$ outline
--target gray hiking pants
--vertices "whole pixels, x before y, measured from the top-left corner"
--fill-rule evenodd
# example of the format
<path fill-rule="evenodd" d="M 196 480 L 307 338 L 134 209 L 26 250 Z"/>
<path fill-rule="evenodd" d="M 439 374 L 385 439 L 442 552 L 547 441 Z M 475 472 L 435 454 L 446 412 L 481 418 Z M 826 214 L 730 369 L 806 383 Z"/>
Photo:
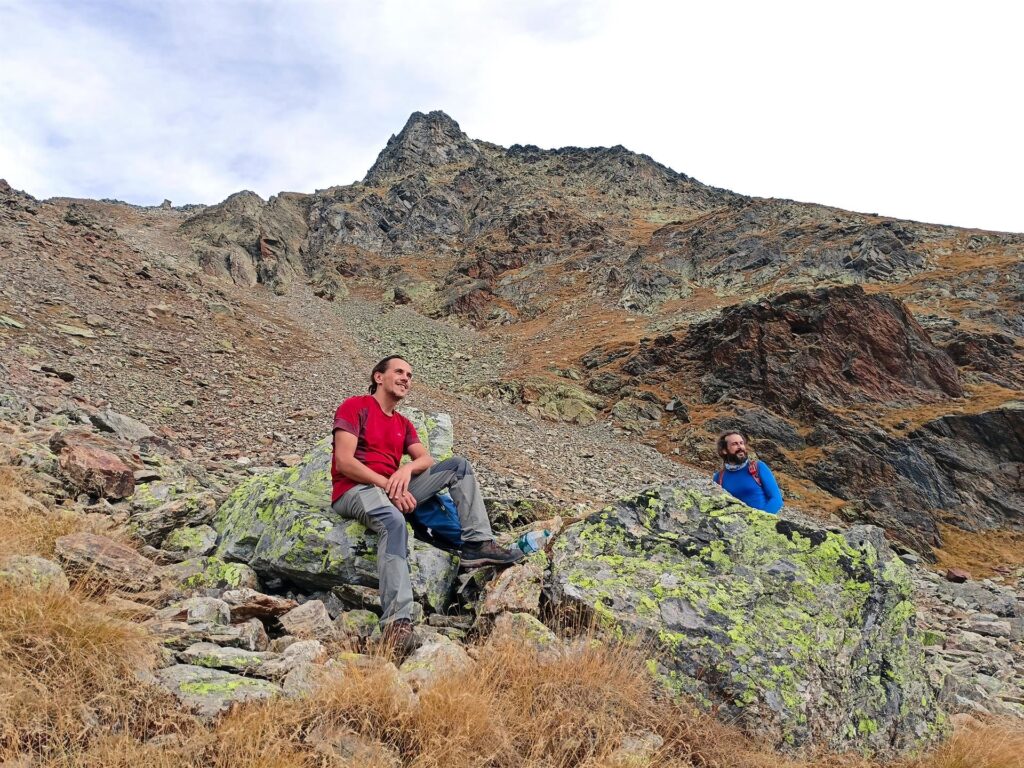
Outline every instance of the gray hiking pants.
<path fill-rule="evenodd" d="M 383 489 L 363 483 L 352 488 L 333 504 L 332 509 L 341 516 L 356 520 L 378 534 L 378 579 L 383 623 L 410 617 L 413 599 L 408 562 L 408 532 L 405 515 L 392 504 Z M 447 488 L 458 511 L 463 540 L 468 543 L 491 541 L 493 537 L 479 486 L 469 462 L 462 457 L 454 456 L 434 465 L 410 480 L 409 491 L 419 503 Z"/>

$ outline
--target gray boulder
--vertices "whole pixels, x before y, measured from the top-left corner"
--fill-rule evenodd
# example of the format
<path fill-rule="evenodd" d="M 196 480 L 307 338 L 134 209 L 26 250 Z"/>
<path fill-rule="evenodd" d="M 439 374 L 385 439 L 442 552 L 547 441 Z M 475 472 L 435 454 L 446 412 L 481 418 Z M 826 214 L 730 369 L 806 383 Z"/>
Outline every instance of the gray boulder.
<path fill-rule="evenodd" d="M 204 718 L 212 718 L 229 708 L 233 703 L 237 702 L 270 698 L 283 692 L 280 687 L 267 681 L 191 664 L 179 664 L 157 671 L 157 677 L 184 705 Z"/>
<path fill-rule="evenodd" d="M 69 587 L 68 579 L 60 566 L 52 561 L 40 557 L 29 555 L 11 555 L 0 559 L 0 582 L 8 582 L 19 586 L 60 591 L 67 591 Z"/>
<path fill-rule="evenodd" d="M 924 668 L 922 651 L 914 627 L 915 610 L 907 568 L 890 550 L 880 529 L 862 525 L 840 535 L 754 511 L 711 486 L 678 483 L 651 490 L 635 498 L 624 499 L 566 529 L 552 547 L 552 602 L 565 611 L 583 611 L 620 637 L 634 639 L 651 652 L 650 666 L 669 688 L 689 696 L 782 746 L 799 747 L 810 744 L 884 754 L 918 749 L 942 734 L 944 719 Z"/>
<path fill-rule="evenodd" d="M 325 589 L 339 585 L 377 586 L 377 537 L 357 522 L 339 517 L 330 508 L 331 487 L 330 474 L 331 447 L 329 438 L 318 443 L 300 464 L 248 479 L 237 488 L 217 512 L 213 525 L 218 533 L 218 554 L 225 559 L 249 564 L 262 578 L 280 577 L 304 588 Z M 447 605 L 457 572 L 457 558 L 426 544 L 411 539 L 409 561 L 415 598 L 431 610 L 440 611 Z M 416 426 L 422 442 L 437 460 L 451 456 L 451 419 L 444 414 L 430 415 L 403 409 Z"/>
<path fill-rule="evenodd" d="M 138 443 L 144 439 L 157 437 L 146 424 L 133 418 L 117 412 L 109 408 L 105 408 L 90 416 L 90 420 L 101 431 L 113 433 L 130 443 Z"/>

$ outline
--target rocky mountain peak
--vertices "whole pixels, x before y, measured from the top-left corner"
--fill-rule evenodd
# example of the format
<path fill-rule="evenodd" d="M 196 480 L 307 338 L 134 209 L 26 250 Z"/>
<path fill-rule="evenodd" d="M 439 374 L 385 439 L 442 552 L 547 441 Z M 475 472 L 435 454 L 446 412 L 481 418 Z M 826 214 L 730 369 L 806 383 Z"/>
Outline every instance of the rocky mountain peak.
<path fill-rule="evenodd" d="M 414 112 L 400 132 L 391 137 L 364 179 L 366 184 L 377 184 L 388 178 L 407 176 L 421 170 L 459 162 L 474 162 L 482 156 L 476 145 L 461 129 L 457 122 L 442 111 L 432 111 L 428 113 Z"/>

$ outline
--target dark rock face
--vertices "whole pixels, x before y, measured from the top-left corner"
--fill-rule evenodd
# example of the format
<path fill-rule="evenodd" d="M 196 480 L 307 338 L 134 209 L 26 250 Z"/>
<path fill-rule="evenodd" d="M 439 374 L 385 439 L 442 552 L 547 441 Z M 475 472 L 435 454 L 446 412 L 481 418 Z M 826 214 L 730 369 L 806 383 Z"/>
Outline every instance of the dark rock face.
<path fill-rule="evenodd" d="M 900 222 L 812 205 L 773 200 L 740 198 L 711 214 L 689 222 L 672 223 L 656 231 L 639 253 L 647 269 L 660 267 L 691 283 L 726 291 L 766 285 L 781 277 L 798 272 L 818 280 L 833 279 L 861 282 L 895 282 L 921 271 L 928 263 L 921 244 L 937 233 L 919 231 L 908 222 Z"/>
<path fill-rule="evenodd" d="M 180 229 L 191 239 L 193 250 L 202 268 L 215 276 L 230 277 L 236 284 L 253 286 L 260 282 L 281 291 L 296 277 L 305 274 L 300 255 L 300 248 L 307 235 L 306 215 L 310 196 L 296 193 L 283 193 L 266 202 L 253 192 L 244 191 L 232 195 L 220 204 L 206 208 L 185 221 Z"/>
<path fill-rule="evenodd" d="M 683 692 L 781 746 L 798 747 L 814 744 L 886 754 L 923 747 L 942 733 L 937 697 L 929 683 L 915 630 L 910 575 L 876 527 L 856 527 L 840 535 L 748 509 L 709 484 L 706 489 L 668 485 L 619 502 L 566 529 L 553 545 L 551 593 L 554 605 L 568 611 L 583 610 L 612 631 L 637 640 L 652 652 L 651 668 L 672 689 Z"/>
<path fill-rule="evenodd" d="M 809 409 L 814 404 L 838 405 L 856 402 L 929 401 L 963 396 L 957 370 L 949 356 L 932 345 L 930 339 L 900 302 L 884 295 L 868 295 L 858 286 L 789 293 L 756 303 L 729 308 L 717 319 L 692 327 L 683 346 L 683 354 L 701 361 L 709 377 L 702 384 L 703 396 L 710 402 L 729 395 L 788 409 Z"/>
<path fill-rule="evenodd" d="M 950 415 L 930 422 L 909 435 L 912 443 L 921 447 L 932 459 L 954 490 L 958 504 L 949 508 L 947 520 L 970 531 L 1003 526 L 1019 530 L 1024 529 L 1024 408 L 1003 408 L 972 415 Z"/>

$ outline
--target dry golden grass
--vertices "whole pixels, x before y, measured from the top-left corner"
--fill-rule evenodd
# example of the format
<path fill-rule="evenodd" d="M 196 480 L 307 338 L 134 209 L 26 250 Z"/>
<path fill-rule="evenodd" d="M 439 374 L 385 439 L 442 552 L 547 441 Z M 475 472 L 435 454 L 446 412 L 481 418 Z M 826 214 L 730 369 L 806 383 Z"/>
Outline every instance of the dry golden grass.
<path fill-rule="evenodd" d="M 905 762 L 901 768 L 1024 768 L 1024 723 L 1005 721 L 988 723 L 960 729 L 945 743 L 922 759 Z"/>
<path fill-rule="evenodd" d="M 119 731 L 144 736 L 156 731 L 169 715 L 165 696 L 156 695 L 138 680 L 135 673 L 150 666 L 155 652 L 153 640 L 139 627 L 112 617 L 104 608 L 73 591 L 41 590 L 0 583 L 0 728 L 0 760 L 22 752 L 46 755 L 75 752 L 103 733 Z"/>
<path fill-rule="evenodd" d="M 0 466 L 0 557 L 11 554 L 36 555 L 44 557 L 53 556 L 55 539 L 79 531 L 88 531 L 117 536 L 109 531 L 104 523 L 98 519 L 90 519 L 76 512 L 58 509 L 50 510 L 30 495 L 33 485 L 32 476 L 11 466 Z"/>

